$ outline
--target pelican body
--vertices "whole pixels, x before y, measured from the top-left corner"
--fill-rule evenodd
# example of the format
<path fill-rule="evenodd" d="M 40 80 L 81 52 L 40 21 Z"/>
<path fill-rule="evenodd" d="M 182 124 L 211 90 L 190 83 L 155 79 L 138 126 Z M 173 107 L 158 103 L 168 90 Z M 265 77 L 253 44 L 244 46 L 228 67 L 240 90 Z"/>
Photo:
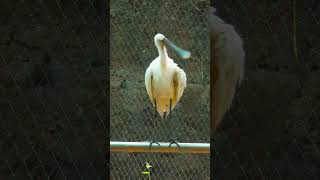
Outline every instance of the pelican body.
<path fill-rule="evenodd" d="M 187 80 L 185 72 L 169 57 L 166 48 L 166 44 L 172 43 L 161 34 L 157 34 L 154 38 L 155 44 L 158 50 L 159 56 L 152 61 L 150 65 L 147 69 L 145 75 L 145 83 L 148 95 L 152 103 L 156 108 L 159 114 L 164 118 L 169 115 L 170 111 L 173 110 L 183 94 L 184 90 L 186 87 L 186 82 Z"/>
<path fill-rule="evenodd" d="M 243 44 L 241 39 L 237 32 L 235 31 L 234 27 L 224 22 L 224 21 L 214 14 L 215 8 L 211 7 L 209 17 L 210 48 L 210 61 L 211 59 L 210 67 L 210 77 L 210 98 L 212 98 L 211 109 L 211 133 L 213 133 L 216 129 L 222 120 L 224 115 L 230 107 L 237 88 L 240 85 L 244 75 L 244 63 L 245 53 L 243 48 Z"/>
<path fill-rule="evenodd" d="M 190 57 L 190 52 L 184 50 L 180 48 L 170 41 L 162 34 L 158 34 L 154 37 L 154 41 L 158 51 L 159 56 L 153 60 L 147 69 L 145 73 L 145 83 L 147 92 L 150 99 L 153 105 L 155 110 L 154 123 L 154 130 L 156 130 L 156 125 L 155 127 L 157 112 L 160 114 L 163 119 L 165 119 L 175 107 L 181 98 L 186 87 L 186 82 L 187 80 L 185 72 L 169 57 L 167 52 L 166 45 L 170 47 L 178 53 L 182 58 L 186 59 Z M 170 142 L 169 147 L 171 147 L 171 144 L 175 144 L 180 147 L 178 143 L 173 138 Z M 153 143 L 157 143 L 159 147 L 161 145 L 153 139 L 150 143 L 149 149 Z M 175 134 L 175 129 L 171 131 Z"/>

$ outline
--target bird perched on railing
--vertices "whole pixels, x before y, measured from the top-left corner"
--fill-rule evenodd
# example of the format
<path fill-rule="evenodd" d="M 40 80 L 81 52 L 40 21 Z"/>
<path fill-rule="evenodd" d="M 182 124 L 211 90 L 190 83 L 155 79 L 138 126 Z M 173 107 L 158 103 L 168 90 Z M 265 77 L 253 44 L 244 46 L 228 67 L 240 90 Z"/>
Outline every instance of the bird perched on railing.
<path fill-rule="evenodd" d="M 165 35 L 159 34 L 155 34 L 154 41 L 156 46 L 158 50 L 159 56 L 152 61 L 150 65 L 147 69 L 145 73 L 145 83 L 148 95 L 151 101 L 154 106 L 155 112 L 154 121 L 156 124 L 156 116 L 157 112 L 161 115 L 162 119 L 166 119 L 166 118 L 176 106 L 183 94 L 184 90 L 186 87 L 186 80 L 187 80 L 185 72 L 169 57 L 167 51 L 166 46 L 170 47 L 178 53 L 181 57 L 185 59 L 189 58 L 191 53 L 178 47 L 164 36 Z M 174 143 L 179 146 L 177 142 L 173 139 L 171 139 L 169 147 Z M 156 141 L 152 140 L 150 147 L 153 143 L 157 143 L 160 146 Z"/>
<path fill-rule="evenodd" d="M 244 60 L 245 54 L 242 41 L 240 37 L 235 30 L 234 27 L 226 23 L 220 18 L 214 14 L 215 10 L 212 6 L 209 15 L 209 24 L 210 46 L 210 61 L 211 59 L 210 68 L 210 75 L 211 73 L 210 82 L 210 98 L 212 98 L 211 105 L 211 120 L 210 124 L 211 128 L 211 133 L 214 132 L 222 120 L 224 115 L 231 105 L 236 91 L 238 86 L 240 85 L 244 75 Z"/>

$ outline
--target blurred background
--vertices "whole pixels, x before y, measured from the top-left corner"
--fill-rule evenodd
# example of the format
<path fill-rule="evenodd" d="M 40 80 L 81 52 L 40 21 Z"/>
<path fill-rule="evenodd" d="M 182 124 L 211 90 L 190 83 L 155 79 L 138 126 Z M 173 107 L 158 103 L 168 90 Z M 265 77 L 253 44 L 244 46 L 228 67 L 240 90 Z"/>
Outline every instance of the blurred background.
<path fill-rule="evenodd" d="M 241 1 L 226 0 L 210 2 L 216 7 L 216 14 L 228 23 L 233 25 L 243 39 L 246 53 L 246 67 L 245 78 L 231 109 L 227 114 L 215 134 L 215 138 L 212 143 L 215 152 L 212 157 L 213 178 L 218 179 L 306 179 L 315 180 L 320 178 L 320 153 L 319 149 L 320 135 L 320 123 L 319 119 L 320 105 L 320 38 L 320 8 L 317 1 L 296 1 L 296 16 L 298 61 L 295 60 L 293 49 L 292 6 L 292 1 L 282 1 L 278 0 L 270 1 L 251 1 L 247 0 Z"/>
<path fill-rule="evenodd" d="M 31 1 L 25 0 L 13 1 L 5 0 L 0 2 L 0 137 L 0 179 L 102 179 L 106 179 L 107 169 L 106 151 L 107 147 L 108 127 L 107 116 L 108 98 L 106 94 L 109 73 L 106 62 L 108 41 L 104 14 L 98 10 L 96 1 L 87 0 L 67 1 Z M 99 6 L 107 5 L 99 2 Z"/>

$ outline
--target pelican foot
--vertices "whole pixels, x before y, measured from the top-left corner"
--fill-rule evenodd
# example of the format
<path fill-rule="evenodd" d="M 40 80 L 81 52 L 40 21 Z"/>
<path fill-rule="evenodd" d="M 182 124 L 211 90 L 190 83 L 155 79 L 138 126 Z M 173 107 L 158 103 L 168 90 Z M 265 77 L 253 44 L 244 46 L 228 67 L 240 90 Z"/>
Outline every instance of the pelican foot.
<path fill-rule="evenodd" d="M 157 141 L 153 140 L 150 142 L 149 149 L 150 150 L 153 143 L 154 145 L 154 143 L 158 145 L 160 148 L 160 145 Z"/>
<path fill-rule="evenodd" d="M 170 148 L 172 144 L 176 144 L 179 150 L 180 150 L 180 146 L 177 141 L 173 140 L 171 140 L 169 145 L 169 149 Z"/>

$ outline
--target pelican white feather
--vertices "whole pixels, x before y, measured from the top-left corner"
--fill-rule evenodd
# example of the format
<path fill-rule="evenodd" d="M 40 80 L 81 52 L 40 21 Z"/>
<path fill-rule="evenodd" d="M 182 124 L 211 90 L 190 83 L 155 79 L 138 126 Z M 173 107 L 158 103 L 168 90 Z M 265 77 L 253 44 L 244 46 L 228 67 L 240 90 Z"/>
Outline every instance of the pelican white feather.
<path fill-rule="evenodd" d="M 151 101 L 154 106 L 156 105 L 158 113 L 164 118 L 170 113 L 170 98 L 172 101 L 171 111 L 173 110 L 179 101 L 183 94 L 186 84 L 187 78 L 185 73 L 168 55 L 166 48 L 167 42 L 174 44 L 169 41 L 165 41 L 166 37 L 161 34 L 157 34 L 154 38 L 155 44 L 158 50 L 159 56 L 153 60 L 147 69 L 145 73 L 145 83 L 148 95 Z"/>

